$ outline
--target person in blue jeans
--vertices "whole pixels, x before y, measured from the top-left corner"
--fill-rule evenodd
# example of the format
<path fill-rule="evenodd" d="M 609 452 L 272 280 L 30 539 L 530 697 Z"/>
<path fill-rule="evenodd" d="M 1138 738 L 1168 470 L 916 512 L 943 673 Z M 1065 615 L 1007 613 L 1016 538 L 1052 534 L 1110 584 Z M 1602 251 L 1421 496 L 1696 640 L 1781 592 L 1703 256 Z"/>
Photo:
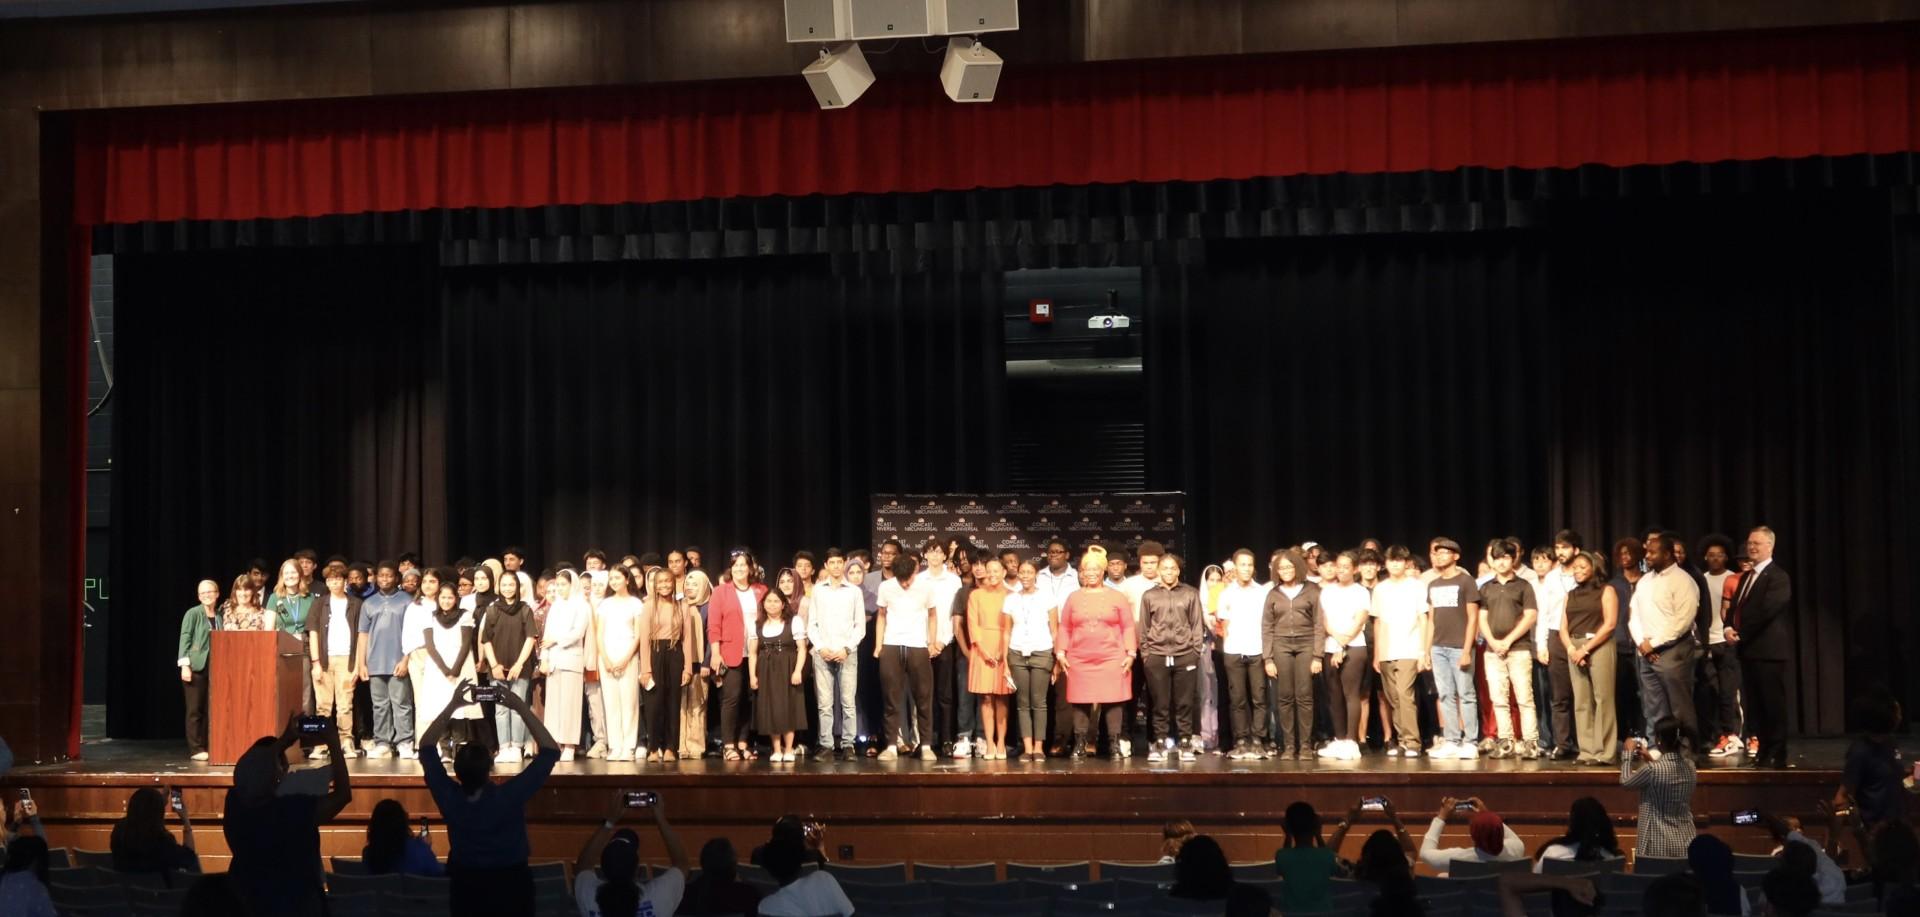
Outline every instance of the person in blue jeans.
<path fill-rule="evenodd" d="M 1479 731 L 1477 696 L 1473 675 L 1473 638 L 1478 633 L 1480 596 L 1474 578 L 1457 566 L 1460 549 L 1456 541 L 1440 536 L 1429 543 L 1431 568 L 1427 589 L 1433 632 L 1430 662 L 1438 696 L 1439 720 L 1442 734 L 1429 753 L 1435 759 L 1470 759 L 1479 757 L 1476 747 Z"/>
<path fill-rule="evenodd" d="M 377 565 L 374 579 L 375 593 L 362 601 L 358 630 L 363 636 L 357 651 L 356 674 L 360 680 L 368 682 L 373 714 L 373 745 L 369 755 L 380 759 L 398 750 L 403 759 L 412 750 L 415 724 L 411 684 L 406 676 L 395 674 L 395 669 L 403 661 L 402 638 L 404 619 L 413 597 L 397 588 L 399 576 L 394 560 L 382 560 Z"/>
<path fill-rule="evenodd" d="M 524 701 L 531 699 L 531 673 L 529 665 L 535 643 L 532 611 L 520 595 L 517 576 L 500 576 L 496 596 L 487 609 L 479 641 L 484 660 L 496 686 L 512 693 Z M 518 763 L 522 761 L 529 734 L 525 723 L 504 704 L 497 704 L 495 710 L 495 728 L 500 747 L 494 760 L 500 763 Z"/>

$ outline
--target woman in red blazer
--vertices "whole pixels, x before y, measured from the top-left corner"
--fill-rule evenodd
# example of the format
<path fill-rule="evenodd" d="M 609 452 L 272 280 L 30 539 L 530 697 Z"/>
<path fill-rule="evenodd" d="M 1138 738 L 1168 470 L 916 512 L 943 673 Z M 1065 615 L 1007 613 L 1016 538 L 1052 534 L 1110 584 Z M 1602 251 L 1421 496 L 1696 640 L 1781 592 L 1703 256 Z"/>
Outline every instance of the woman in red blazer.
<path fill-rule="evenodd" d="M 752 720 L 744 708 L 750 696 L 745 656 L 755 614 L 768 587 L 757 579 L 758 568 L 750 552 L 738 551 L 732 555 L 724 581 L 714 586 L 707 622 L 708 658 L 712 660 L 715 678 L 721 689 L 721 740 L 726 747 L 725 760 L 732 761 L 751 759 L 749 737 Z"/>

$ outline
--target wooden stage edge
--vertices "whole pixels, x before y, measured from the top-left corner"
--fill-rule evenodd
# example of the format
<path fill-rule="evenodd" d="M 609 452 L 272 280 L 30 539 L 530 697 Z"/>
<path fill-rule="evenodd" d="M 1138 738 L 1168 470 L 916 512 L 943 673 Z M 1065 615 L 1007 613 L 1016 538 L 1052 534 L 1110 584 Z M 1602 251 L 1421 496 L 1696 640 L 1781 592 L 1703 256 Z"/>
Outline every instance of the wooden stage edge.
<path fill-rule="evenodd" d="M 1030 765 L 1008 762 L 729 764 L 708 760 L 667 766 L 578 762 L 561 764 L 528 808 L 529 834 L 535 860 L 572 859 L 621 789 L 657 789 L 691 856 L 711 837 L 728 837 L 744 855 L 781 813 L 806 814 L 826 821 L 828 856 L 847 863 L 942 862 L 1150 861 L 1158 858 L 1162 823 L 1182 817 L 1217 839 L 1236 862 L 1268 860 L 1280 841 L 1282 812 L 1294 800 L 1307 800 L 1331 826 L 1362 795 L 1388 795 L 1417 841 L 1444 796 L 1478 796 L 1507 819 L 1531 850 L 1562 831 L 1569 803 L 1581 796 L 1596 796 L 1614 816 L 1623 846 L 1631 847 L 1637 794 L 1619 786 L 1619 770 L 1533 762 L 1403 761 L 1381 758 L 1313 765 L 1209 759 L 1173 767 L 1125 761 L 1050 762 Z M 33 792 L 54 845 L 102 850 L 130 792 L 141 786 L 179 786 L 185 793 L 207 869 L 222 869 L 227 855 L 219 817 L 232 769 L 149 759 L 27 768 L 6 777 L 5 785 Z M 1836 766 L 1783 770 L 1703 767 L 1693 806 L 1700 828 L 1724 837 L 1739 851 L 1765 853 L 1771 845 L 1763 830 L 1730 826 L 1728 813 L 1753 806 L 1813 823 L 1816 802 L 1830 797 L 1841 776 Z M 323 852 L 335 856 L 358 856 L 368 815 L 382 798 L 397 798 L 414 815 L 439 820 L 416 763 L 353 761 L 354 800 L 339 820 L 323 831 Z M 647 819 L 632 819 L 649 860 L 664 860 L 664 849 Z M 1350 856 L 1383 819 L 1369 813 L 1352 831 L 1343 852 Z M 1446 829 L 1443 846 L 1467 846 L 1465 821 L 1455 818 Z M 437 829 L 432 841 L 444 856 L 446 838 Z"/>

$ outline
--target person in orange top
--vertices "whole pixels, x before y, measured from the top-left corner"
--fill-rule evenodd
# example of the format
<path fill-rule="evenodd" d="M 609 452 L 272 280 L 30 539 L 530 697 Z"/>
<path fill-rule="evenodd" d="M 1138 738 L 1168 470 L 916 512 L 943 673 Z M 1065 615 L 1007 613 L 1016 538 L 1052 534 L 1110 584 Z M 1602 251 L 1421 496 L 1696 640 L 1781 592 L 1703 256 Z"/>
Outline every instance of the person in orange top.
<path fill-rule="evenodd" d="M 985 559 L 985 578 L 970 593 L 967 604 L 967 629 L 971 662 L 968 672 L 968 690 L 980 698 L 981 735 L 986 746 L 983 758 L 1005 761 L 1008 700 L 1012 687 L 1007 661 L 1011 619 L 1004 609 L 1008 592 L 1004 584 L 1006 570 L 998 556 Z"/>

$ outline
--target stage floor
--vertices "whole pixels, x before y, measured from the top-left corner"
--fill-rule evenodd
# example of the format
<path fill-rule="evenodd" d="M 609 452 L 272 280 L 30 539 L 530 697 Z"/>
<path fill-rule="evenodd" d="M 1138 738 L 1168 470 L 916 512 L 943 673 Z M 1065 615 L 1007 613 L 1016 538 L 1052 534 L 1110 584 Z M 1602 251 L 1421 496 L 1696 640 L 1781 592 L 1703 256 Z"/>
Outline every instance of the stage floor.
<path fill-rule="evenodd" d="M 717 757 L 671 763 L 615 762 L 582 758 L 556 765 L 555 777 L 603 778 L 640 776 L 672 778 L 674 782 L 744 775 L 851 778 L 913 775 L 921 778 L 1002 779 L 1043 777 L 1074 782 L 1089 779 L 1174 778 L 1184 775 L 1213 779 L 1242 775 L 1270 779 L 1391 782 L 1423 775 L 1454 781 L 1470 775 L 1523 782 L 1543 779 L 1580 783 L 1617 782 L 1618 768 L 1581 766 L 1568 762 L 1481 758 L 1469 761 L 1395 758 L 1374 752 L 1357 761 L 1234 761 L 1213 754 L 1174 763 L 1150 763 L 1143 753 L 1123 761 L 1106 758 L 988 761 L 980 759 L 923 761 L 907 757 L 885 763 L 865 756 L 854 761 L 822 760 L 809 754 L 796 763 L 726 762 Z M 142 775 L 197 784 L 226 779 L 233 768 L 188 761 L 185 746 L 177 741 L 83 741 L 81 759 L 69 763 L 20 767 L 8 781 L 38 783 Z M 1789 769 L 1754 770 L 1739 765 L 1745 758 L 1709 759 L 1699 765 L 1702 783 L 1747 783 L 1766 778 L 1797 781 L 1813 772 L 1836 775 L 1843 766 L 1847 739 L 1811 739 L 1793 743 Z M 392 758 L 377 759 L 350 758 L 350 773 L 377 783 L 419 778 L 419 763 Z M 504 774 L 518 766 L 498 765 L 495 773 Z M 1909 758 L 1920 746 L 1918 739 L 1906 751 Z"/>
<path fill-rule="evenodd" d="M 668 765 L 581 760 L 561 765 L 529 806 L 529 834 L 536 859 L 570 859 L 621 789 L 657 789 L 691 850 L 710 837 L 727 836 L 742 850 L 762 840 L 772 819 L 786 813 L 809 814 L 830 824 L 830 855 L 851 862 L 916 861 L 937 862 L 1109 860 L 1146 862 L 1157 858 L 1160 826 L 1169 819 L 1186 819 L 1218 839 L 1236 862 L 1268 858 L 1277 844 L 1281 814 L 1295 799 L 1311 802 L 1330 824 L 1364 795 L 1387 795 L 1417 838 L 1443 797 L 1481 796 L 1533 847 L 1561 832 L 1571 800 L 1594 795 L 1614 816 L 1623 844 L 1630 844 L 1638 795 L 1619 786 L 1619 768 L 1581 767 L 1565 762 L 1403 759 L 1370 754 L 1359 761 L 1239 762 L 1212 755 L 1176 765 L 1150 764 L 1145 758 L 1021 761 L 802 761 L 793 765 L 706 759 Z M 217 826 L 232 768 L 189 763 L 179 742 L 86 742 L 79 762 L 19 768 L 2 782 L 32 790 L 57 845 L 102 850 L 131 790 L 143 786 L 181 786 L 199 826 L 202 856 L 218 869 L 226 851 Z M 1693 806 L 1701 828 L 1721 835 L 1744 853 L 1769 849 L 1765 832 L 1728 825 L 1728 812 L 1755 806 L 1815 823 L 1815 806 L 1838 785 L 1846 740 L 1797 741 L 1788 770 L 1753 770 L 1714 760 L 1702 767 Z M 395 797 L 415 814 L 436 812 L 415 761 L 353 759 L 354 801 L 322 838 L 327 855 L 357 855 L 374 802 Z M 1349 854 L 1384 820 L 1370 813 L 1348 838 Z M 1444 843 L 1465 845 L 1465 824 L 1455 819 Z M 659 842 L 643 829 L 646 856 L 661 858 Z"/>

